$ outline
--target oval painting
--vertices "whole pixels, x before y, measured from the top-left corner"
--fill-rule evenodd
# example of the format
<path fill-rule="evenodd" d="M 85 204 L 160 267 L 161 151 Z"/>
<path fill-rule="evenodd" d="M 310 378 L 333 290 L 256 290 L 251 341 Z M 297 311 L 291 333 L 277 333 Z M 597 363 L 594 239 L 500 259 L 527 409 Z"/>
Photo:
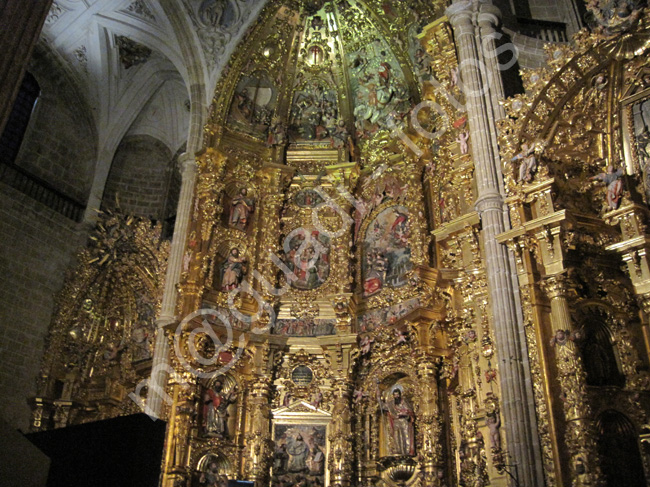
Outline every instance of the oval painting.
<path fill-rule="evenodd" d="M 295 195 L 294 200 L 297 205 L 302 208 L 314 208 L 318 206 L 324 202 L 324 200 L 318 192 L 313 189 L 309 188 L 300 191 Z"/>

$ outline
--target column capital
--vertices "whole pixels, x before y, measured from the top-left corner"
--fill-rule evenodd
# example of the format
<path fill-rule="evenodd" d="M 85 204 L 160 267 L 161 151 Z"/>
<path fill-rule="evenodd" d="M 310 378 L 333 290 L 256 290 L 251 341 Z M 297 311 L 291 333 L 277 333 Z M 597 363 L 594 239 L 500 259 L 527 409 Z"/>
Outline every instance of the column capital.
<path fill-rule="evenodd" d="M 499 8 L 491 4 L 485 4 L 481 5 L 477 20 L 479 25 L 483 28 L 495 28 L 499 26 L 502 16 L 501 12 Z"/>
<path fill-rule="evenodd" d="M 196 159 L 194 155 L 190 153 L 184 152 L 178 158 L 178 162 L 181 173 L 183 175 L 190 173 L 196 173 Z"/>
<path fill-rule="evenodd" d="M 562 297 L 566 298 L 570 288 L 570 278 L 565 274 L 558 274 L 545 277 L 541 282 L 540 280 L 540 287 L 547 297 L 551 300 Z"/>
<path fill-rule="evenodd" d="M 470 0 L 461 0 L 453 3 L 444 11 L 454 29 L 460 29 L 462 34 L 464 30 L 470 28 L 473 24 L 473 18 L 475 11 L 474 6 L 474 2 Z"/>

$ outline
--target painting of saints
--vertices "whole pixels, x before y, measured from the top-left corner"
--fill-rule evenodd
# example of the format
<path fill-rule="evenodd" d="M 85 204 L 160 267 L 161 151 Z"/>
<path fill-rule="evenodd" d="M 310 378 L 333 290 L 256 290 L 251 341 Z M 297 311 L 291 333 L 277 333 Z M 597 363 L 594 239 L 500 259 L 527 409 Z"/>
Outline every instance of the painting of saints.
<path fill-rule="evenodd" d="M 326 446 L 325 447 L 326 426 L 319 426 L 275 425 L 274 441 L 276 445 L 273 461 L 272 483 L 273 487 L 296 485 L 311 486 L 318 485 L 323 486 L 325 482 Z"/>
<path fill-rule="evenodd" d="M 287 453 L 289 454 L 288 471 L 295 473 L 302 472 L 307 469 L 307 460 L 309 453 L 309 448 L 300 433 L 294 438 L 289 438 L 287 441 Z"/>
<path fill-rule="evenodd" d="M 249 222 L 249 217 L 253 212 L 255 207 L 255 203 L 253 199 L 248 197 L 248 191 L 246 188 L 242 188 L 239 194 L 233 198 L 230 206 L 229 225 L 240 230 L 245 231 Z"/>
<path fill-rule="evenodd" d="M 284 241 L 285 264 L 293 272 L 291 285 L 297 289 L 310 290 L 320 287 L 327 279 L 329 275 L 329 260 L 330 242 L 328 237 L 315 230 L 310 232 L 301 229 L 297 232 L 292 232 Z"/>
<path fill-rule="evenodd" d="M 409 234 L 409 225 L 408 210 L 404 207 L 399 206 L 386 209 L 377 216 L 367 227 L 364 244 L 364 257 L 362 261 L 363 283 L 364 295 L 369 296 L 375 294 L 385 287 L 400 287 L 406 283 L 406 275 L 413 266 L 410 259 Z"/>
<path fill-rule="evenodd" d="M 391 397 L 385 401 L 379 398 L 381 408 L 385 415 L 388 437 L 388 450 L 390 455 L 401 456 L 415 456 L 415 416 L 413 408 L 405 397 L 403 397 L 403 389 L 401 385 L 397 385 L 392 388 Z"/>
<path fill-rule="evenodd" d="M 232 248 L 228 257 L 222 265 L 221 276 L 221 283 L 220 290 L 226 292 L 231 291 L 237 288 L 243 279 L 246 269 L 247 262 L 244 258 L 240 257 L 239 248 Z"/>
<path fill-rule="evenodd" d="M 225 438 L 229 438 L 228 422 L 229 414 L 228 409 L 230 405 L 236 403 L 236 386 L 229 392 L 224 392 L 223 382 L 217 380 L 212 387 L 205 390 L 203 398 L 203 424 L 204 432 L 209 436 L 216 436 Z"/>

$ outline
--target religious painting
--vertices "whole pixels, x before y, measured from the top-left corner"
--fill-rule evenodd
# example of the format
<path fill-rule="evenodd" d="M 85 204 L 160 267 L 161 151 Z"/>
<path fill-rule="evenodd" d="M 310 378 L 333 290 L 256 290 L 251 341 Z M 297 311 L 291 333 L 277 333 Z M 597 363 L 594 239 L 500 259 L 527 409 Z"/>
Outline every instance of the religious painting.
<path fill-rule="evenodd" d="M 350 68 L 351 85 L 354 96 L 354 110 L 357 138 L 369 138 L 382 129 L 390 129 L 396 125 L 399 126 L 411 107 L 409 90 L 402 71 L 397 61 L 385 41 L 378 39 L 347 55 Z"/>
<path fill-rule="evenodd" d="M 317 230 L 308 230 L 301 228 L 290 233 L 284 240 L 283 248 L 284 254 L 284 262 L 291 272 L 287 277 L 293 287 L 302 290 L 312 290 L 321 286 L 329 278 L 330 266 L 330 238 Z"/>
<path fill-rule="evenodd" d="M 227 257 L 221 265 L 220 267 L 219 284 L 219 290 L 226 292 L 233 291 L 239 287 L 247 271 L 247 261 L 240 253 L 239 249 L 235 247 L 231 249 Z"/>
<path fill-rule="evenodd" d="M 266 139 L 271 122 L 273 113 L 277 105 L 277 89 L 266 73 L 259 71 L 249 76 L 242 77 L 236 89 L 228 120 L 229 124 L 232 128 L 260 138 Z"/>
<path fill-rule="evenodd" d="M 364 313 L 359 317 L 358 326 L 360 333 L 369 332 L 375 330 L 380 327 L 393 324 L 405 316 L 418 307 L 420 303 L 418 298 L 414 298 L 392 306 L 373 309 Z"/>
<path fill-rule="evenodd" d="M 232 418 L 234 420 L 233 416 L 235 404 L 237 400 L 237 386 L 235 382 L 231 377 L 225 376 L 220 376 L 211 381 L 204 389 L 202 397 L 201 419 L 202 432 L 204 436 L 230 439 L 231 430 L 234 425 L 230 423 Z"/>
<path fill-rule="evenodd" d="M 274 329 L 274 334 L 280 335 L 300 337 L 314 337 L 318 336 L 331 335 L 335 334 L 335 329 L 336 319 L 331 319 L 297 318 L 299 319 L 280 319 L 276 321 Z"/>
<path fill-rule="evenodd" d="M 314 79 L 309 81 L 295 93 L 291 111 L 291 122 L 289 132 L 291 142 L 302 141 L 321 141 L 330 142 L 339 125 L 339 115 L 337 91 L 323 81 Z"/>
<path fill-rule="evenodd" d="M 307 188 L 300 191 L 295 195 L 294 200 L 297 205 L 302 208 L 314 208 L 324 203 L 324 200 L 318 192 L 311 188 Z"/>
<path fill-rule="evenodd" d="M 327 451 L 326 440 L 326 425 L 295 425 L 275 424 L 274 435 L 275 448 L 272 466 L 272 487 L 283 487 L 297 486 L 305 487 L 325 487 L 325 476 Z"/>
<path fill-rule="evenodd" d="M 410 247 L 408 242 L 409 236 L 409 224 L 408 209 L 402 206 L 395 206 L 384 210 L 368 225 L 363 245 L 362 275 L 364 296 L 370 296 L 376 294 L 386 287 L 395 288 L 403 286 L 407 281 L 406 276 L 412 268 Z"/>
<path fill-rule="evenodd" d="M 414 409 L 410 400 L 407 396 L 404 386 L 399 383 L 395 383 L 384 392 L 379 398 L 383 424 L 383 450 L 390 456 L 415 456 L 415 429 L 416 421 Z"/>

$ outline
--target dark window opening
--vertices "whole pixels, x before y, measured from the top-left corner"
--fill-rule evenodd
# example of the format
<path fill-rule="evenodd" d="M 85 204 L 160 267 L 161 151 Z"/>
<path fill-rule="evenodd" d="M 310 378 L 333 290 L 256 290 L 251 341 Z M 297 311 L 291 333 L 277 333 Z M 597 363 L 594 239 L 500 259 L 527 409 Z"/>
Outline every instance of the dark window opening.
<path fill-rule="evenodd" d="M 34 108 L 40 93 L 40 87 L 34 76 L 27 72 L 23 79 L 13 107 L 5 128 L 0 138 L 0 162 L 7 164 L 14 164 L 24 137 Z"/>

